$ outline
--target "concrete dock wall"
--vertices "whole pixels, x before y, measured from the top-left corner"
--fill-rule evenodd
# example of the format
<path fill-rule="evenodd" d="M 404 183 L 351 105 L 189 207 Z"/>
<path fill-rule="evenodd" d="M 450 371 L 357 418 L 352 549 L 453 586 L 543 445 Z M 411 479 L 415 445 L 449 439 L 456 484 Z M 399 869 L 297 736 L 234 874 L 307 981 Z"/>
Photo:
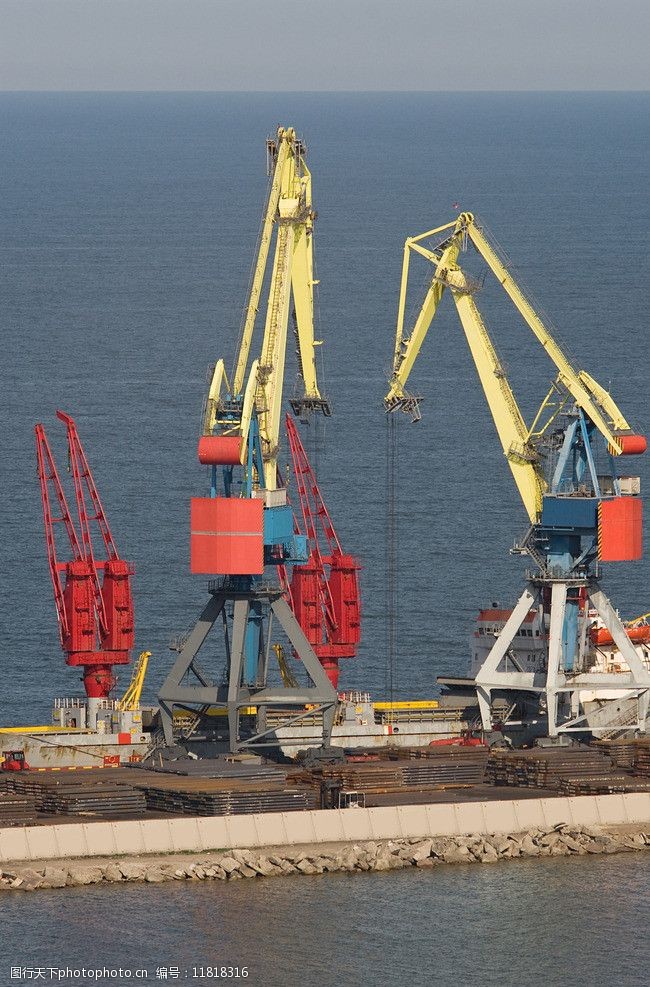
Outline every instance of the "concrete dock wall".
<path fill-rule="evenodd" d="M 193 852 L 221 849 L 250 849 L 272 846 L 292 846 L 337 842 L 354 843 L 373 840 L 410 839 L 444 836 L 510 834 L 538 827 L 542 829 L 562 823 L 578 826 L 650 825 L 650 792 L 607 795 L 425 805 L 211 817 L 180 817 L 168 819 L 78 823 L 0 829 L 0 863 L 7 862 Z"/>

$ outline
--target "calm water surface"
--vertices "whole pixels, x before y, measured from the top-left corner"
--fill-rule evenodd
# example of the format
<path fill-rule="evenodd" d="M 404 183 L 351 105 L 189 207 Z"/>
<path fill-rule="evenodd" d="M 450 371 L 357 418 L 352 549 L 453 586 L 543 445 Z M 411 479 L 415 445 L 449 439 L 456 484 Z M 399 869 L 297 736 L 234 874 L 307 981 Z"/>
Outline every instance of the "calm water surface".
<path fill-rule="evenodd" d="M 157 983 L 156 970 L 178 968 L 182 982 L 207 985 L 220 981 L 192 974 L 194 967 L 224 965 L 249 966 L 248 984 L 272 987 L 301 984 L 318 987 L 390 984 L 401 987 L 544 984 L 548 987 L 634 987 L 646 983 L 650 951 L 646 934 L 650 915 L 647 893 L 647 869 L 641 855 L 505 863 L 495 866 L 458 865 L 422 871 L 299 879 L 273 879 L 222 884 L 104 887 L 2 897 L 4 929 L 30 931 L 16 940 L 6 935 L 0 945 L 0 980 L 8 983 L 11 966 L 42 967 L 120 966 L 147 970 L 149 982 Z"/>
<path fill-rule="evenodd" d="M 206 484 L 194 454 L 207 366 L 219 356 L 232 359 L 265 189 L 264 139 L 279 123 L 294 124 L 307 139 L 316 206 L 320 331 L 323 337 L 323 385 L 336 411 L 319 443 L 308 440 L 342 542 L 363 559 L 364 639 L 359 656 L 344 673 L 342 685 L 382 692 L 385 686 L 385 424 L 381 403 L 390 366 L 403 238 L 452 220 L 454 201 L 477 212 L 497 236 L 580 365 L 608 385 L 630 420 L 648 429 L 648 214 L 650 98 L 649 94 L 547 95 L 77 95 L 1 94 L 0 99 L 0 384 L 3 564 L 0 568 L 0 723 L 48 722 L 51 697 L 75 692 L 78 684 L 60 656 L 44 548 L 31 430 L 38 419 L 50 424 L 55 452 L 63 450 L 53 411 L 62 406 L 76 417 L 119 547 L 136 565 L 137 646 L 154 653 L 147 694 L 152 699 L 169 666 L 168 640 L 189 627 L 206 599 L 204 581 L 188 576 L 188 499 Z M 187 966 L 222 959 L 250 965 L 256 984 L 421 984 L 633 984 L 646 982 L 647 898 L 641 860 L 629 857 L 316 880 L 191 887 L 94 889 L 2 899 L 4 983 L 11 963 L 89 962 Z M 444 305 L 411 380 L 426 399 L 420 426 L 400 425 L 400 594 L 397 696 L 434 694 L 436 674 L 464 672 L 469 631 L 478 608 L 492 600 L 509 603 L 519 595 L 522 565 L 507 554 L 525 521 L 452 307 Z M 542 398 L 552 372 L 496 290 L 486 285 L 480 300 L 527 416 Z M 608 572 L 607 587 L 625 617 L 650 610 L 647 561 Z M 647 489 L 648 463 L 639 463 Z"/>
<path fill-rule="evenodd" d="M 29 937 L 0 943 L 0 983 L 9 982 L 10 966 L 42 967 L 120 966 L 147 971 L 149 982 L 158 983 L 157 970 L 178 967 L 181 982 L 208 985 L 218 982 L 200 974 L 200 966 L 249 966 L 249 984 L 271 987 L 299 984 L 317 987 L 393 984 L 397 987 L 424 987 L 428 984 L 546 985 L 550 987 L 601 987 L 646 985 L 650 952 L 646 932 L 650 918 L 647 893 L 647 871 L 641 855 L 504 863 L 494 867 L 467 865 L 383 874 L 247 881 L 231 884 L 164 884 L 2 896 L 4 928 L 29 930 Z M 61 983 L 90 983 L 66 978 Z"/>

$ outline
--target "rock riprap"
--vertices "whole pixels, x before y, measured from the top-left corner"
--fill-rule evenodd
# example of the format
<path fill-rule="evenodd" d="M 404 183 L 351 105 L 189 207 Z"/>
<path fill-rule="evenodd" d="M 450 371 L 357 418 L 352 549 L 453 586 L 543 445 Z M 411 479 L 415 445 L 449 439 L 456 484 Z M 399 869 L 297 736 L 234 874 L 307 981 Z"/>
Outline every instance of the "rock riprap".
<path fill-rule="evenodd" d="M 114 860 L 100 865 L 89 860 L 59 861 L 39 866 L 38 861 L 0 871 L 0 890 L 30 891 L 80 886 L 134 882 L 159 883 L 176 880 L 194 881 L 229 880 L 290 875 L 320 875 L 325 873 L 383 871 L 413 867 L 430 868 L 445 864 L 495 863 L 505 860 L 643 851 L 650 846 L 650 833 L 642 831 L 626 832 L 590 827 L 559 825 L 551 829 L 532 829 L 512 835 L 476 835 L 364 842 L 337 846 L 335 850 L 288 848 L 263 851 L 246 849 L 203 854 L 193 860 L 171 856 L 163 859 Z"/>

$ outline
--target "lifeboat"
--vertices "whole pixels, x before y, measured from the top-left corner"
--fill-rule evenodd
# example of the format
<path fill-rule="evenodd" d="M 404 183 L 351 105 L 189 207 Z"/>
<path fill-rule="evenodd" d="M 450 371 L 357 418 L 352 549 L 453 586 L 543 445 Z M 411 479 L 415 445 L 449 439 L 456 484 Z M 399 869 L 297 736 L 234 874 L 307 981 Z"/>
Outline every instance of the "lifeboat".
<path fill-rule="evenodd" d="M 627 635 L 632 642 L 639 643 L 650 642 L 650 623 L 626 628 Z M 596 645 L 605 646 L 614 644 L 613 638 L 610 632 L 607 628 L 593 628 L 590 633 L 591 640 Z"/>

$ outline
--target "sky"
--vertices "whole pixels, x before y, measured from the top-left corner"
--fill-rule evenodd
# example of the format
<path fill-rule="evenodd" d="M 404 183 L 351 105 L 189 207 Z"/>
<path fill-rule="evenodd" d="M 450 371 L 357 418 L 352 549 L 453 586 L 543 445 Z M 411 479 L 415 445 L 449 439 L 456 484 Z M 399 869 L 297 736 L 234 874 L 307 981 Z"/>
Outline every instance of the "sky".
<path fill-rule="evenodd" d="M 560 90 L 647 90 L 649 81 L 650 0 L 0 0 L 0 90 L 205 90 L 209 91 Z"/>

